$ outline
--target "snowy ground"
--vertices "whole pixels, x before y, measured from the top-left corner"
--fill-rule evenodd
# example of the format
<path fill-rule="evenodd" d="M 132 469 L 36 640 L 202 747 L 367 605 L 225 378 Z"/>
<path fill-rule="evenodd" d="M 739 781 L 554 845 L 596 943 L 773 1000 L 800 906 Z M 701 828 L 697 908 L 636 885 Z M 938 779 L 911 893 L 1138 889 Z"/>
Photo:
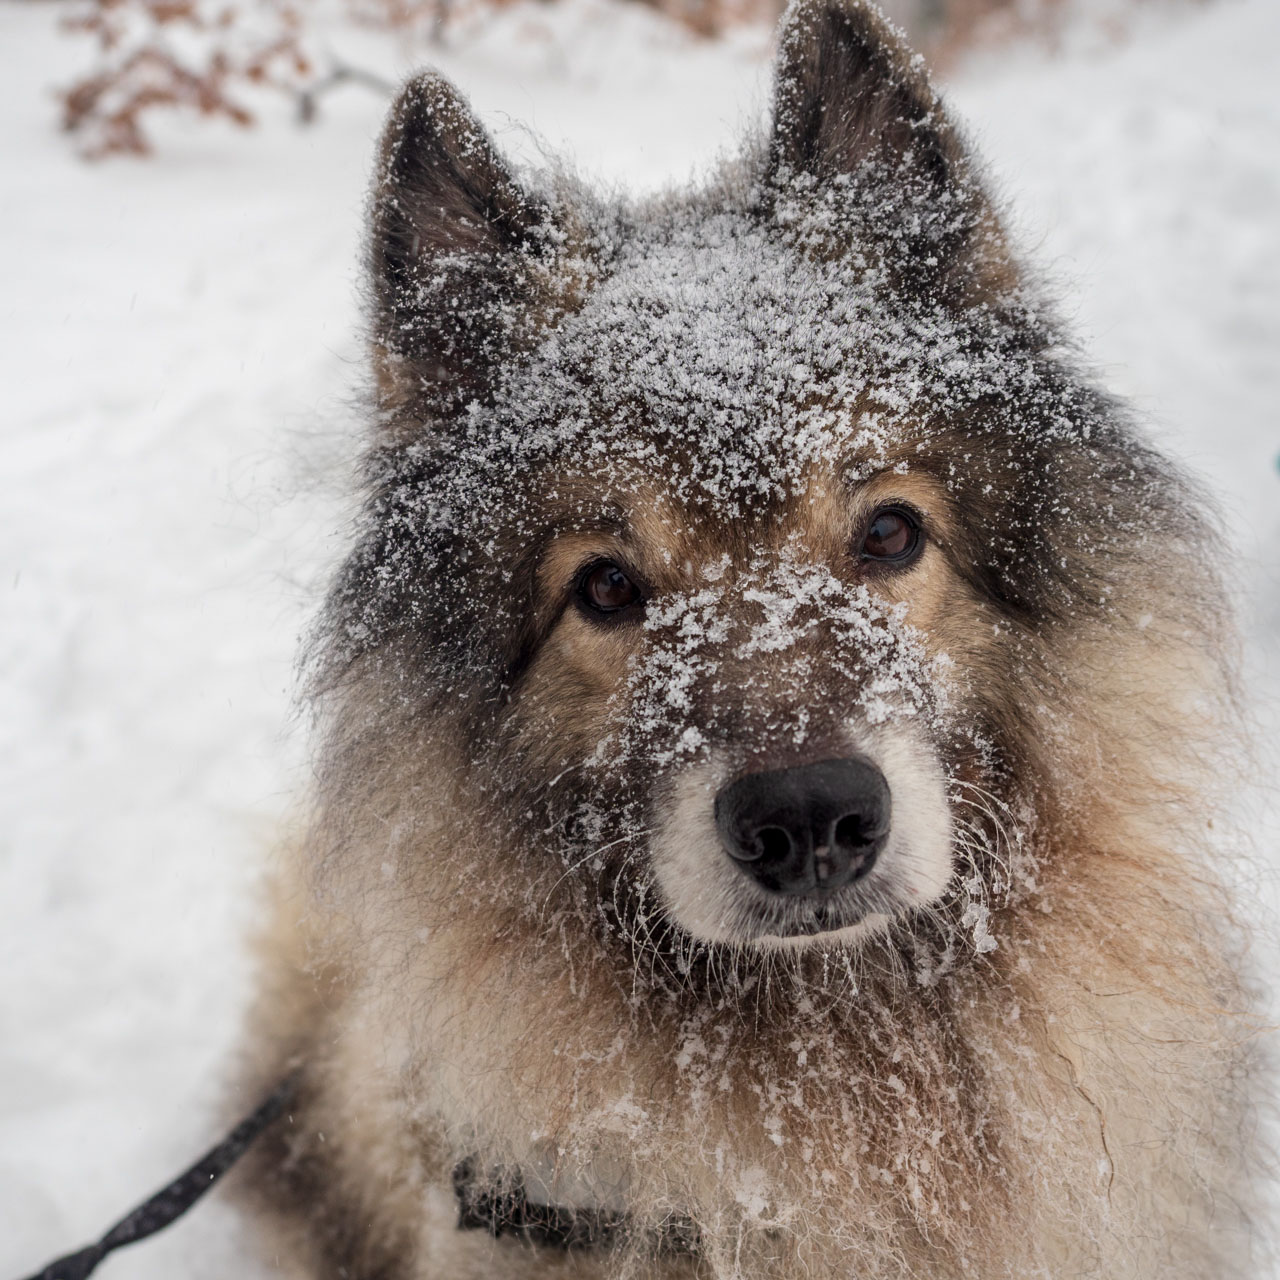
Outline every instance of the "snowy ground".
<path fill-rule="evenodd" d="M 361 204 L 382 103 L 356 88 L 330 102 L 321 126 L 300 133 L 281 118 L 250 135 L 168 124 L 157 160 L 85 167 L 56 133 L 49 88 L 74 73 L 85 51 L 51 32 L 57 8 L 0 0 L 0 238 L 0 378 L 6 409 L 0 434 L 0 712 L 0 1280 L 87 1240 L 205 1145 L 248 983 L 241 935 L 252 920 L 253 886 L 304 772 L 302 735 L 289 722 L 294 643 L 344 531 L 342 480 L 357 430 L 351 399 L 359 377 L 356 283 Z M 1157 434 L 1209 476 L 1224 500 L 1224 553 L 1239 559 L 1267 761 L 1278 759 L 1280 592 L 1280 95 L 1275 94 L 1280 7 L 1274 0 L 1224 0 L 1144 22 L 1118 50 L 1080 32 L 1057 59 L 1028 48 L 988 55 L 960 71 L 951 89 L 1112 383 L 1137 399 Z M 602 180 L 652 188 L 706 163 L 765 102 L 767 34 L 749 31 L 726 43 L 695 43 L 646 13 L 601 0 L 573 0 L 568 8 L 516 7 L 436 60 L 468 92 L 507 146 L 529 153 L 525 124 Z M 166 1235 L 103 1266 L 105 1280 L 249 1276 L 229 1213 L 215 1199 Z M 361 59 L 404 71 L 423 56 L 362 39 Z M 1276 902 L 1276 823 L 1266 818 L 1258 880 Z"/>

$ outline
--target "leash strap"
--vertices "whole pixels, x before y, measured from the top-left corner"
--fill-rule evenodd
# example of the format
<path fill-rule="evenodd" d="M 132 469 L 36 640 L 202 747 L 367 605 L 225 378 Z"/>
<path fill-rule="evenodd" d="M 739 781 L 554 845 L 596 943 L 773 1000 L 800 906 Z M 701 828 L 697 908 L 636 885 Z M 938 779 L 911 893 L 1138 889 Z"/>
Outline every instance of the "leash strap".
<path fill-rule="evenodd" d="M 52 1262 L 29 1280 L 85 1280 L 108 1255 L 117 1249 L 149 1237 L 173 1222 L 198 1201 L 225 1172 L 232 1167 L 259 1135 L 277 1119 L 296 1095 L 299 1073 L 295 1072 L 284 1079 L 255 1111 L 239 1123 L 224 1139 L 197 1162 L 112 1227 L 97 1243 Z"/>

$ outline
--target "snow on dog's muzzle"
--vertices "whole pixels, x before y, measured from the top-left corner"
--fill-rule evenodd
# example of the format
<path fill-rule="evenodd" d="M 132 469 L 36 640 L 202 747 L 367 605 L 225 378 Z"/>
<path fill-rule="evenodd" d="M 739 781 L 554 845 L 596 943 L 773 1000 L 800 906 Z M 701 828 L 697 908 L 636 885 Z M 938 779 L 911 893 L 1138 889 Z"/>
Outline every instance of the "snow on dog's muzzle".
<path fill-rule="evenodd" d="M 736 866 L 768 892 L 788 897 L 824 901 L 835 891 L 869 873 L 888 837 L 892 799 L 884 774 L 872 763 L 856 757 L 826 760 L 787 769 L 745 774 L 719 791 L 714 806 L 716 826 L 725 849 Z"/>

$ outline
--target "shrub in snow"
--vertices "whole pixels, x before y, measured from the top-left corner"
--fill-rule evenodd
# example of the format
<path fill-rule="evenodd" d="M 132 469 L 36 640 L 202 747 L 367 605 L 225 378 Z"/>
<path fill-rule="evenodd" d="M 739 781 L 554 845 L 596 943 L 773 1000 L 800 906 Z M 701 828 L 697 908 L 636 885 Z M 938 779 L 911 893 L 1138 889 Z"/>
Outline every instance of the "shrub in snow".
<path fill-rule="evenodd" d="M 157 108 L 186 108 L 242 126 L 252 125 L 255 116 L 243 96 L 248 86 L 265 86 L 296 93 L 312 78 L 312 61 L 304 50 L 302 13 L 284 0 L 255 0 L 247 8 L 208 0 L 91 0 L 90 6 L 66 21 L 67 28 L 88 34 L 96 41 L 101 58 L 98 68 L 67 87 L 61 94 L 64 129 L 79 136 L 84 154 L 94 158 L 114 153 L 146 154 L 151 150 L 142 117 Z"/>

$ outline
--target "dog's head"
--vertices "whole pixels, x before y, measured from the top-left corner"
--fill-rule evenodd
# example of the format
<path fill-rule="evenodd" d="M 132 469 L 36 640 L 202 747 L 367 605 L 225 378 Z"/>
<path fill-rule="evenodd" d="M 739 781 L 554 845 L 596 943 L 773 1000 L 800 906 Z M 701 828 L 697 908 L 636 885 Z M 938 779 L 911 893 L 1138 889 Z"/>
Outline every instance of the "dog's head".
<path fill-rule="evenodd" d="M 783 28 L 771 132 L 703 191 L 638 207 L 603 204 L 556 178 L 517 182 L 451 86 L 431 75 L 410 83 L 393 109 L 374 195 L 371 246 L 376 374 L 381 416 L 366 534 L 334 594 L 331 670 L 374 679 L 400 728 L 379 767 L 407 769 L 404 724 L 428 721 L 450 740 L 457 797 L 484 814 L 496 882 L 584 885 L 639 930 L 749 948 L 841 943 L 954 902 L 979 950 L 991 944 L 974 900 L 1008 884 L 997 831 L 1049 784 L 1039 762 L 1064 651 L 1054 638 L 1124 612 L 1116 584 L 1164 500 L 1164 472 L 1117 426 L 1115 411 L 1065 361 L 1056 332 L 1016 267 L 968 152 L 912 57 L 865 4 L 831 2 L 794 6 Z"/>

